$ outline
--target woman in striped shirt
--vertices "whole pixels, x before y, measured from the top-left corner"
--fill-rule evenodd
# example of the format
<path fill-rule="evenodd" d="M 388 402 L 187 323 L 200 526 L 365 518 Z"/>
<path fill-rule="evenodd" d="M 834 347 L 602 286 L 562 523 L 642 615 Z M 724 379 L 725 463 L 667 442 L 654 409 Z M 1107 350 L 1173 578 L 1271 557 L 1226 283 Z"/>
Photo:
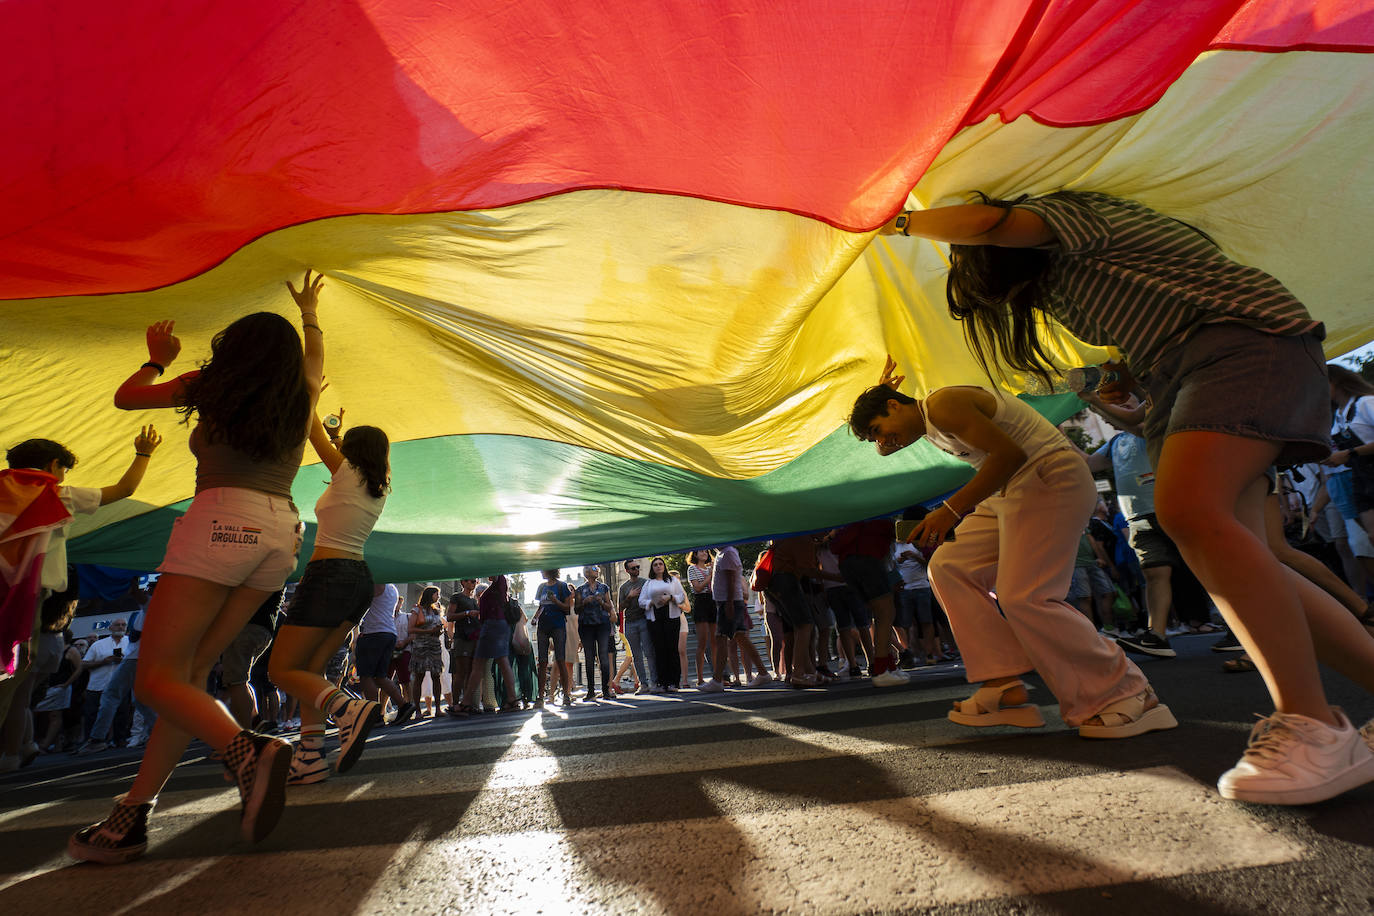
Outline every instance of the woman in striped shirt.
<path fill-rule="evenodd" d="M 691 614 L 697 637 L 695 658 L 697 687 L 701 686 L 705 679 L 705 664 L 710 653 L 710 647 L 714 645 L 716 621 L 716 606 L 710 590 L 712 555 L 710 549 L 697 549 L 689 553 L 687 574 L 691 607 Z M 685 666 L 682 676 L 686 677 Z"/>
<path fill-rule="evenodd" d="M 1374 691 L 1374 642 L 1342 606 L 1278 562 L 1265 541 L 1264 506 L 1270 466 L 1319 459 L 1329 452 L 1327 385 L 1321 342 L 1325 329 L 1279 281 L 1262 271 L 1233 261 L 1203 232 L 1137 203 L 1097 193 L 1064 191 L 1033 199 L 997 201 L 980 194 L 978 203 L 902 213 L 883 230 L 951 243 L 948 303 L 980 364 L 1045 374 L 1052 363 L 1038 336 L 1037 322 L 1051 318 L 1084 342 L 1123 349 L 1131 370 L 1099 392 L 1109 397 L 1144 388 L 1151 402 L 1143 427 L 1156 473 L 1156 515 L 1243 642 L 1263 675 L 1278 711 L 1254 727 L 1245 755 L 1218 783 L 1226 798 L 1282 804 L 1314 803 L 1374 779 L 1374 754 L 1342 713 L 1328 704 L 1319 678 L 1316 657 Z M 952 528 L 953 515 L 936 521 Z"/>

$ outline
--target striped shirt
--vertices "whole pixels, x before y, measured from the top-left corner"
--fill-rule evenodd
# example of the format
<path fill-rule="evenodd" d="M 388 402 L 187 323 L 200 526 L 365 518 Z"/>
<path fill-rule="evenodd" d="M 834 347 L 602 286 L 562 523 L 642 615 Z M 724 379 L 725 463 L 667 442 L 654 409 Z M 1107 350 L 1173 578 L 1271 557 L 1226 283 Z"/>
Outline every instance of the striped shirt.
<path fill-rule="evenodd" d="M 688 569 L 688 580 L 691 587 L 694 592 L 703 592 L 709 588 L 711 575 L 710 565 L 698 566 L 694 564 L 689 564 Z"/>
<path fill-rule="evenodd" d="M 1277 279 L 1258 269 L 1231 260 L 1195 229 L 1134 202 L 1094 192 L 1062 191 L 1016 205 L 1039 215 L 1058 238 L 1045 281 L 1054 316 L 1073 335 L 1091 345 L 1114 345 L 1126 353 L 1133 372 L 1143 377 L 1168 348 L 1179 344 L 1200 325 L 1235 321 L 1267 333 L 1292 337 L 1312 333 L 1324 339 L 1324 328 Z"/>

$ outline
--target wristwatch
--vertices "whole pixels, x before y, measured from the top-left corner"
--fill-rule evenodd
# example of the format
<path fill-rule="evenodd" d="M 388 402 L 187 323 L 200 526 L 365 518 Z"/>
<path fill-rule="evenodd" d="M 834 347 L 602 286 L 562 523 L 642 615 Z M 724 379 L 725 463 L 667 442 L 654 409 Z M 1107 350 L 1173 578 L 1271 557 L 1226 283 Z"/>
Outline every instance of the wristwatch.
<path fill-rule="evenodd" d="M 908 236 L 907 228 L 910 220 L 911 211 L 904 211 L 896 217 L 894 225 L 900 231 L 903 236 Z"/>

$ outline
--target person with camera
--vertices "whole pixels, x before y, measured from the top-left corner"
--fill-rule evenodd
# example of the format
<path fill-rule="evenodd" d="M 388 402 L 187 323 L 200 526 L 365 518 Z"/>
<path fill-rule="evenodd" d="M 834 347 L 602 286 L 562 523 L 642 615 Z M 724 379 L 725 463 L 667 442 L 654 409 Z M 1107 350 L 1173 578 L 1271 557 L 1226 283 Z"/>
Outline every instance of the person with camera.
<path fill-rule="evenodd" d="M 127 621 L 123 618 L 117 618 L 109 622 L 109 633 L 91 643 L 83 658 L 83 667 L 91 673 L 84 698 L 83 723 L 86 740 L 75 752 L 79 756 L 104 750 L 109 747 L 107 740 L 96 738 L 95 727 L 101 704 L 101 698 L 131 645 L 126 635 Z"/>

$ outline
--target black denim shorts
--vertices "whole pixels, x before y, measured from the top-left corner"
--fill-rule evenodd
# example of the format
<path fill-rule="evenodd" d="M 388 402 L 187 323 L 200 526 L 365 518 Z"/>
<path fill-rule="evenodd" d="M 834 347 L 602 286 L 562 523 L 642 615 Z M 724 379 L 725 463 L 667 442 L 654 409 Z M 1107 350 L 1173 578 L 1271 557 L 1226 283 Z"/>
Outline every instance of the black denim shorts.
<path fill-rule="evenodd" d="M 336 558 L 310 561 L 307 565 L 282 621 L 282 625 L 334 628 L 344 623 L 357 624 L 365 614 L 373 598 L 373 579 L 365 561 Z"/>

